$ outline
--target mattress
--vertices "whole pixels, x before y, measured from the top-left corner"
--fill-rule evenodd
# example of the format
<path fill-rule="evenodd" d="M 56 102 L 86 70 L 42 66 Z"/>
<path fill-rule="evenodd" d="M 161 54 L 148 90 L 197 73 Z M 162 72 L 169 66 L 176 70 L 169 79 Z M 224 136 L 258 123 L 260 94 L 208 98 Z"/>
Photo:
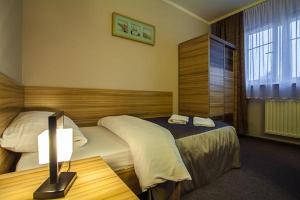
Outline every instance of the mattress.
<path fill-rule="evenodd" d="M 84 158 L 95 156 L 101 156 L 113 170 L 117 170 L 127 168 L 133 166 L 133 161 L 131 155 L 130 149 L 126 142 L 110 131 L 103 127 L 96 126 L 92 127 L 84 127 L 80 128 L 82 132 L 89 141 L 83 146 L 79 148 L 74 150 L 71 160 L 78 160 Z M 23 153 L 16 167 L 16 171 L 19 171 L 36 168 L 43 166 L 38 164 L 38 153 Z"/>

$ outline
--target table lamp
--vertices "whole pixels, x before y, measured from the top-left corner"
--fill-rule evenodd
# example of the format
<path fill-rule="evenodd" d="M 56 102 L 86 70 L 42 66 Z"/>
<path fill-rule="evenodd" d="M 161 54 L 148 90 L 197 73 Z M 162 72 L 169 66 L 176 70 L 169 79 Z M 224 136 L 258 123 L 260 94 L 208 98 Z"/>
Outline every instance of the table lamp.
<path fill-rule="evenodd" d="M 41 133 L 38 137 L 38 144 L 39 164 L 44 164 L 49 163 L 49 178 L 35 191 L 33 195 L 34 199 L 45 199 L 60 198 L 65 196 L 72 185 L 76 178 L 76 172 L 60 172 L 61 162 L 70 161 L 73 149 L 73 134 L 72 129 L 63 129 L 63 120 L 64 112 L 58 112 L 48 117 L 49 129 Z"/>

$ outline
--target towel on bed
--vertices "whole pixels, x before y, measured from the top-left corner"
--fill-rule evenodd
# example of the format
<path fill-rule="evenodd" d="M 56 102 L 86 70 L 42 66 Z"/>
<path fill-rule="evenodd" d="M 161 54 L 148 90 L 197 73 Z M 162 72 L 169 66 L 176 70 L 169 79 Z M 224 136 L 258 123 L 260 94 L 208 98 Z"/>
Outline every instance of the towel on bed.
<path fill-rule="evenodd" d="M 189 120 L 189 117 L 175 114 L 174 114 L 169 118 L 168 123 L 173 124 L 187 124 Z"/>
<path fill-rule="evenodd" d="M 209 118 L 194 117 L 193 120 L 193 125 L 196 126 L 200 126 L 211 127 L 215 127 L 215 124 L 213 120 Z"/>

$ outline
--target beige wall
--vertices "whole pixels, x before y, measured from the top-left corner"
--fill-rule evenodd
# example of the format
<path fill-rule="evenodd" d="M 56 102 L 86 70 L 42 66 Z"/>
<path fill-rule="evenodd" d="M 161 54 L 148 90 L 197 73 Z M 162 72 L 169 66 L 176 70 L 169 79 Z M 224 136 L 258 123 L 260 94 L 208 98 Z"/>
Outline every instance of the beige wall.
<path fill-rule="evenodd" d="M 22 21 L 21 17 L 22 7 L 22 0 L 0 0 L 0 71 L 6 75 L 20 82 L 21 82 L 21 25 Z"/>
<path fill-rule="evenodd" d="M 177 45 L 183 41 L 208 32 L 208 25 L 195 19 L 179 10 L 160 0 L 25 0 L 23 8 L 23 80 L 25 85 L 59 86 L 120 89 L 172 91 L 174 98 L 174 111 L 177 111 L 178 67 Z M 111 31 L 111 16 L 113 11 L 138 19 L 156 26 L 156 45 L 152 46 L 112 36 Z"/>

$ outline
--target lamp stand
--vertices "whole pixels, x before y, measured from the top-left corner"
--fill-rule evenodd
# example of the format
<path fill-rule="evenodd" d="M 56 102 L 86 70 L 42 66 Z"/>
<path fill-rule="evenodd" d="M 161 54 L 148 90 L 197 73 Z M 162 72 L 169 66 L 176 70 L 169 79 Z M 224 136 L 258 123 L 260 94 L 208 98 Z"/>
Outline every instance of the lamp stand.
<path fill-rule="evenodd" d="M 49 177 L 33 194 L 33 199 L 51 199 L 64 197 L 67 193 L 75 180 L 77 176 L 76 172 L 59 172 L 60 166 L 57 161 L 57 150 L 56 135 L 57 135 L 56 131 L 58 127 L 63 128 L 63 120 L 64 112 L 59 112 L 52 115 L 48 117 L 49 131 Z M 60 124 L 57 122 L 60 121 Z"/>
<path fill-rule="evenodd" d="M 77 177 L 76 172 L 61 172 L 59 176 L 58 175 L 58 179 L 57 183 L 51 184 L 50 182 L 50 178 L 49 178 L 35 191 L 33 195 L 34 199 L 48 199 L 59 198 L 64 197 L 72 185 L 76 178 Z"/>

